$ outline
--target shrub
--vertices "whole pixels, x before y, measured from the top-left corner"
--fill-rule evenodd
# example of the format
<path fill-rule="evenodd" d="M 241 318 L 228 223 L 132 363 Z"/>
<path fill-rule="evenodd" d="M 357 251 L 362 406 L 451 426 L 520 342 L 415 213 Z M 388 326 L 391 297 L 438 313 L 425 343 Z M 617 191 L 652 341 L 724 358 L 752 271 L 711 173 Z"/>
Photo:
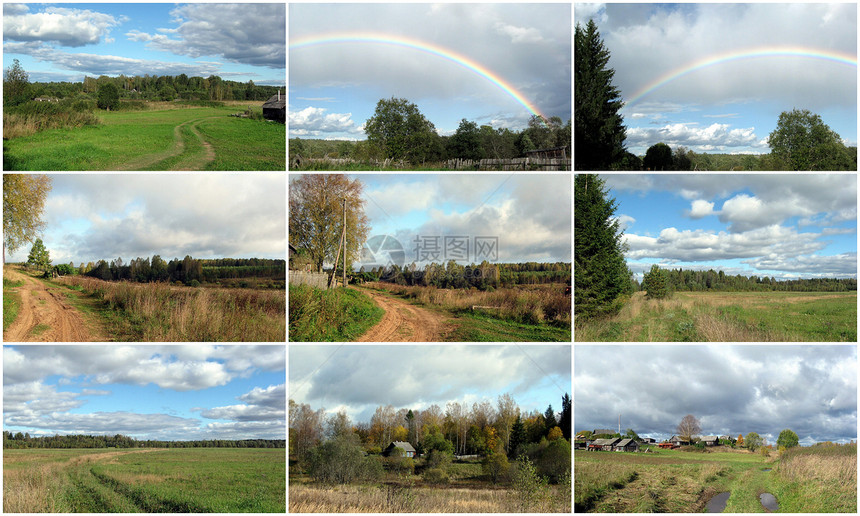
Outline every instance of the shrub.
<path fill-rule="evenodd" d="M 513 477 L 514 488 L 517 494 L 519 512 L 542 512 L 551 495 L 546 478 L 539 475 L 536 469 L 526 456 L 520 456 L 517 460 L 515 470 Z"/>
<path fill-rule="evenodd" d="M 99 108 L 109 110 L 115 110 L 119 103 L 119 92 L 116 86 L 110 82 L 101 86 L 98 91 L 98 100 L 97 104 Z"/>
<path fill-rule="evenodd" d="M 485 475 L 489 476 L 494 484 L 501 480 L 506 480 L 510 466 L 507 457 L 504 453 L 492 453 L 483 460 L 482 465 L 482 470 Z"/>
<path fill-rule="evenodd" d="M 449 478 L 447 474 L 443 469 L 439 468 L 430 468 L 425 471 L 423 475 L 424 481 L 435 484 L 445 484 L 449 482 Z"/>
<path fill-rule="evenodd" d="M 359 478 L 376 478 L 381 471 L 381 465 L 376 465 L 374 460 L 365 457 L 360 446 L 354 436 L 344 435 L 325 442 L 312 449 L 310 453 L 310 473 L 316 480 L 321 482 L 345 484 Z"/>

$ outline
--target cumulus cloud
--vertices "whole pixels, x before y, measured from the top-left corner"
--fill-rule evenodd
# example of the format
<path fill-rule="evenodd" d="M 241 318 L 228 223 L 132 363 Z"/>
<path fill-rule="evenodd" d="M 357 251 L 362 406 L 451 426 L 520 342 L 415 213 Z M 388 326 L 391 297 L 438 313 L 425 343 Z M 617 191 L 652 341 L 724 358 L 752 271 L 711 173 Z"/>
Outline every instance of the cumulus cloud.
<path fill-rule="evenodd" d="M 183 4 L 170 11 L 177 27 L 158 29 L 160 34 L 151 34 L 133 30 L 126 34 L 129 39 L 135 41 L 144 41 L 152 48 L 195 58 L 206 56 L 219 56 L 236 63 L 280 69 L 286 66 L 285 4 L 276 3 L 266 4 Z"/>
<path fill-rule="evenodd" d="M 50 6 L 46 7 L 40 12 L 30 12 L 29 7 L 23 4 L 4 4 L 3 29 L 4 39 L 25 42 L 39 41 L 50 42 L 69 47 L 79 47 L 98 43 L 108 35 L 112 28 L 128 20 L 125 16 L 117 18 L 113 16 L 85 9 L 79 9 Z"/>
<path fill-rule="evenodd" d="M 692 202 L 691 209 L 689 213 L 690 217 L 694 219 L 698 219 L 713 214 L 714 203 L 702 200 L 696 200 Z"/>
<path fill-rule="evenodd" d="M 326 113 L 327 108 L 307 107 L 297 111 L 290 110 L 289 115 L 289 123 L 291 134 L 302 136 L 307 135 L 317 136 L 329 133 L 346 133 L 364 134 L 363 126 L 357 127 L 351 113 Z"/>
<path fill-rule="evenodd" d="M 201 411 L 201 416 L 210 419 L 222 419 L 240 422 L 259 421 L 284 421 L 285 417 L 286 393 L 286 388 L 285 384 L 270 386 L 264 389 L 258 387 L 237 398 L 246 403 L 219 407 Z"/>
<path fill-rule="evenodd" d="M 634 428 L 638 435 L 669 438 L 685 414 L 692 414 L 700 420 L 704 435 L 735 435 L 755 431 L 773 444 L 782 429 L 792 428 L 805 443 L 828 440 L 846 442 L 857 439 L 857 360 L 856 346 L 618 346 L 601 347 L 578 345 L 575 352 L 574 408 L 577 431 L 611 427 L 618 413 L 622 415 L 622 428 Z M 628 360 L 618 361 L 616 356 L 626 356 Z"/>
<path fill-rule="evenodd" d="M 649 145 L 655 142 L 663 142 L 672 147 L 683 146 L 697 150 L 724 150 L 735 147 L 762 146 L 760 140 L 755 133 L 755 128 L 736 128 L 732 129 L 730 124 L 722 124 L 714 123 L 706 127 L 698 127 L 690 123 L 675 123 L 656 128 L 634 127 L 628 128 L 627 135 L 627 140 L 632 145 L 638 144 Z"/>
<path fill-rule="evenodd" d="M 444 407 L 447 401 L 460 400 L 466 395 L 492 392 L 492 399 L 507 390 L 522 402 L 527 391 L 539 385 L 558 385 L 560 397 L 570 387 L 570 346 L 502 346 L 346 346 L 335 349 L 325 346 L 290 346 L 290 399 L 317 407 L 373 407 L 390 404 L 397 408 L 407 406 L 421 408 L 435 403 Z"/>
<path fill-rule="evenodd" d="M 200 258 L 217 257 L 240 257 L 283 258 L 285 254 L 285 178 L 283 174 L 258 173 L 241 175 L 170 175 L 169 188 L 165 188 L 166 176 L 126 174 L 122 176 L 100 175 L 59 175 L 53 177 L 53 188 L 46 202 L 46 218 L 49 229 L 45 236 L 46 246 L 50 240 L 51 257 L 58 263 L 110 260 L 119 256 L 127 260 L 159 254 L 166 260 L 187 255 Z"/>

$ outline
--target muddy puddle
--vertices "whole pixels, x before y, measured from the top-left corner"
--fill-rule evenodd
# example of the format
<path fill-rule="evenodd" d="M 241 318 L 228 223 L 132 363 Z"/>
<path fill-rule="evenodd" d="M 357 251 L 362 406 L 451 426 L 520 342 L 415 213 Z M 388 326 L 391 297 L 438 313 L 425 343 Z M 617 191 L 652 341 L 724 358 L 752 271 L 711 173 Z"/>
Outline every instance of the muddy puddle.
<path fill-rule="evenodd" d="M 772 470 L 772 468 L 763 468 L 762 471 L 764 472 L 768 472 Z"/>
<path fill-rule="evenodd" d="M 729 492 L 724 492 L 716 495 L 709 500 L 707 504 L 705 512 L 710 513 L 718 513 L 722 512 L 725 508 L 731 493 Z"/>
<path fill-rule="evenodd" d="M 779 510 L 779 506 L 776 499 L 772 494 L 768 493 L 763 493 L 759 495 L 760 501 L 764 508 L 770 511 L 775 512 Z"/>

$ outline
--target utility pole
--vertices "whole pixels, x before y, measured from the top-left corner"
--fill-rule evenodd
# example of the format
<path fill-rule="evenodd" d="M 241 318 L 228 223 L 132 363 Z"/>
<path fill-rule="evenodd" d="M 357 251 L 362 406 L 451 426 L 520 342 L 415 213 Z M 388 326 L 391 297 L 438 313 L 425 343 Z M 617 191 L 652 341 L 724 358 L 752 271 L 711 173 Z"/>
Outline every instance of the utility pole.
<path fill-rule="evenodd" d="M 345 197 L 343 200 L 343 232 L 342 236 L 343 244 L 344 255 L 343 274 L 343 286 L 346 287 L 347 286 L 346 277 L 347 252 L 347 248 L 346 246 L 347 242 L 346 237 L 346 211 L 345 207 L 346 199 Z"/>

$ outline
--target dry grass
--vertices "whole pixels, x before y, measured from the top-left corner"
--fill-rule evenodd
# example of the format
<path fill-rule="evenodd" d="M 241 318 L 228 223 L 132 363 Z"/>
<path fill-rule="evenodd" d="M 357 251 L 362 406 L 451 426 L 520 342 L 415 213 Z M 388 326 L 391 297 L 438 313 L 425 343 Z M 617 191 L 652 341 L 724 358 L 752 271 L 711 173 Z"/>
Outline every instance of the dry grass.
<path fill-rule="evenodd" d="M 370 512 L 379 513 L 402 512 L 437 513 L 502 513 L 513 512 L 517 504 L 516 496 L 512 490 L 502 489 L 430 488 L 424 487 L 391 489 L 388 485 L 383 487 L 347 485 L 339 486 L 297 485 L 291 483 L 288 490 L 289 504 L 289 513 L 321 513 Z M 554 510 L 570 512 L 569 503 L 565 510 L 556 508 L 547 508 L 543 511 L 533 509 L 529 512 L 550 512 Z"/>
<path fill-rule="evenodd" d="M 99 125 L 100 119 L 91 112 L 75 112 L 69 111 L 48 115 L 8 113 L 3 113 L 3 139 L 9 139 L 31 135 L 43 130 L 74 127 L 81 127 L 87 125 Z"/>
<path fill-rule="evenodd" d="M 389 283 L 369 282 L 368 286 L 398 294 L 426 305 L 433 305 L 452 310 L 481 310 L 489 314 L 527 324 L 535 324 L 546 323 L 558 326 L 571 326 L 571 297 L 564 294 L 564 285 L 556 284 L 511 288 L 500 288 L 491 292 L 474 289 L 440 289 L 433 286 L 403 286 Z"/>
<path fill-rule="evenodd" d="M 60 463 L 45 463 L 19 469 L 4 468 L 3 475 L 3 513 L 62 512 L 65 506 L 62 497 L 67 479 Z"/>
<path fill-rule="evenodd" d="M 284 341 L 286 337 L 286 301 L 284 292 L 247 289 L 225 289 L 176 287 L 163 283 L 137 284 L 125 282 L 108 282 L 88 277 L 68 276 L 62 280 L 65 284 L 80 287 L 86 292 L 93 293 L 110 305 L 123 311 L 139 341 L 250 341 L 265 342 Z"/>
<path fill-rule="evenodd" d="M 781 460 L 774 470 L 780 480 L 778 488 L 774 493 L 788 512 L 838 512 L 857 513 L 857 466 L 856 443 L 842 446 L 816 446 L 809 448 L 793 448 L 783 453 Z"/>

